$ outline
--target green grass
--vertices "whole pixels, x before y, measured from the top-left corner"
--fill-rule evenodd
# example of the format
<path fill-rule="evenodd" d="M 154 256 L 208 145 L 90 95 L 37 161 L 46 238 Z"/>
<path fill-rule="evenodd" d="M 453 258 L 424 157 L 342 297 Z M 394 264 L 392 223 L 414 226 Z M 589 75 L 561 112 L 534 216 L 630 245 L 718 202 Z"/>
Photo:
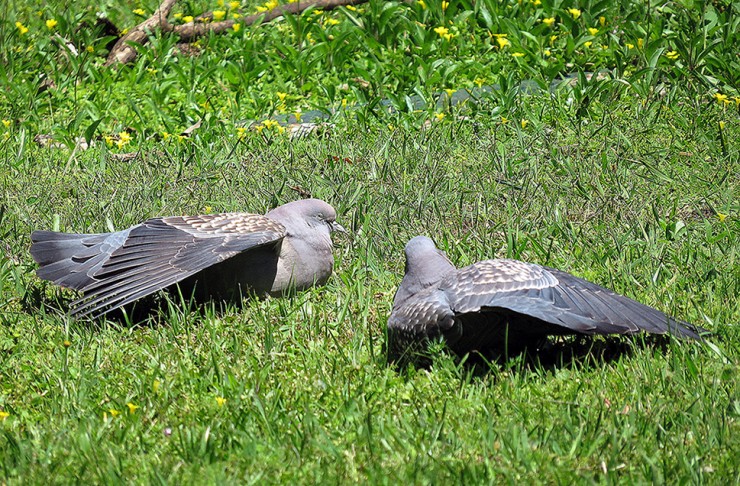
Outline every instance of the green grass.
<path fill-rule="evenodd" d="M 330 63 L 322 50 L 299 56 L 296 38 L 264 25 L 249 39 L 209 38 L 197 59 L 172 55 L 167 37 L 152 40 L 153 51 L 118 71 L 104 70 L 100 53 L 65 65 L 42 20 L 58 17 L 60 33 L 97 46 L 74 26 L 95 14 L 83 3 L 70 9 L 9 4 L 2 21 L 0 117 L 8 122 L 0 156 L 0 412 L 0 480 L 7 484 L 60 482 L 281 483 L 738 483 L 740 446 L 740 300 L 740 159 L 735 27 L 737 6 L 722 3 L 652 7 L 582 2 L 576 24 L 567 19 L 568 4 L 454 2 L 446 9 L 429 0 L 427 8 L 374 1 L 357 14 L 364 28 L 339 11 L 334 40 L 315 37 L 323 49 L 345 49 Z M 188 312 L 175 302 L 145 322 L 76 322 L 63 314 L 72 295 L 36 278 L 28 248 L 32 229 L 93 232 L 121 229 L 151 216 L 223 211 L 262 211 L 299 197 L 296 186 L 333 204 L 351 235 L 335 237 L 336 272 L 327 285 L 289 298 L 247 302 L 244 307 Z M 514 257 L 567 270 L 713 331 L 709 343 L 627 343 L 628 351 L 606 360 L 588 353 L 575 362 L 547 367 L 516 360 L 475 375 L 441 352 L 430 370 L 388 368 L 383 351 L 385 323 L 403 270 L 403 244 L 415 234 L 430 234 L 458 266 L 493 257 Z M 504 88 L 460 119 L 450 111 L 438 122 L 434 111 L 384 113 L 362 104 L 386 98 L 402 109 L 404 96 L 472 86 L 481 77 Z M 335 116 L 328 135 L 291 141 L 275 128 L 237 132 L 245 119 L 262 119 L 282 111 L 340 106 L 343 98 L 361 108 Z M 577 70 L 609 70 L 610 79 L 582 80 L 575 88 L 531 95 L 517 93 L 519 79 L 542 83 Z M 539 46 L 550 38 L 535 19 L 555 16 L 562 39 L 557 63 L 534 63 L 532 32 Z M 63 143 L 82 135 L 96 121 L 97 145 L 86 151 L 37 147 L 33 135 L 47 132 Z M 518 49 L 526 40 L 528 57 L 519 58 L 486 44 L 489 16 Z M 453 21 L 460 35 L 445 45 L 436 33 L 414 34 L 409 24 L 438 25 L 442 14 Z M 578 48 L 603 14 L 610 28 L 606 50 Z M 155 4 L 101 5 L 121 27 L 134 24 L 133 8 L 154 9 Z M 317 28 L 311 14 L 280 24 L 288 33 Z M 163 137 L 161 132 L 178 133 L 202 117 L 205 123 L 189 138 Z M 130 129 L 131 143 L 108 146 L 103 138 Z M 58 87 L 38 93 L 34 81 L 44 71 Z M 368 90 L 340 88 L 357 76 L 372 82 Z M 625 57 L 625 41 L 642 37 L 644 47 Z M 133 161 L 114 158 L 123 152 L 137 152 Z M 480 35 L 476 43 L 463 42 L 465 32 Z M 20 37 L 15 21 L 31 29 Z M 224 83 L 230 72 L 245 77 Z M 283 108 L 276 93 L 288 93 Z"/>

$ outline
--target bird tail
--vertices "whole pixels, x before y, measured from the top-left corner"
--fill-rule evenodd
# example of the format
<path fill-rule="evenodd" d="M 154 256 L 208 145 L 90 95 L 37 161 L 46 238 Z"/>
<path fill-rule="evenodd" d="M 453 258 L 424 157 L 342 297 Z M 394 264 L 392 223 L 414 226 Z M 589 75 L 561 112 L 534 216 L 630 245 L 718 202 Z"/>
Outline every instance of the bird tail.
<path fill-rule="evenodd" d="M 99 234 L 73 234 L 48 231 L 34 231 L 31 236 L 32 244 L 30 251 L 33 258 L 40 266 L 37 272 L 38 277 L 71 289 L 80 290 L 95 280 L 89 275 L 103 257 L 107 256 L 100 248 L 111 233 Z"/>

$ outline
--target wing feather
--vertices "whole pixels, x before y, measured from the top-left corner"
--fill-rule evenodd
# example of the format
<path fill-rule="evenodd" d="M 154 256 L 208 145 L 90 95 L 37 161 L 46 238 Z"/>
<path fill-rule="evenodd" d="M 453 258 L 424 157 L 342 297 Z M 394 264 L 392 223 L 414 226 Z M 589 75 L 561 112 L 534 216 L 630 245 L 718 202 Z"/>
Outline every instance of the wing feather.
<path fill-rule="evenodd" d="M 279 242 L 286 234 L 285 226 L 265 216 L 246 213 L 222 213 L 209 215 L 155 218 L 121 232 L 89 235 L 38 231 L 33 233 L 31 253 L 40 266 L 38 273 L 40 277 L 83 292 L 84 296 L 73 303 L 71 313 L 75 315 L 98 315 L 174 284 L 200 271 L 243 252 Z"/>
<path fill-rule="evenodd" d="M 462 314 L 501 309 L 528 316 L 578 332 L 590 334 L 630 334 L 642 330 L 654 333 L 672 333 L 694 338 L 699 337 L 695 329 L 689 325 L 671 318 L 664 313 L 595 284 L 560 271 L 518 261 L 501 259 L 478 262 L 451 274 L 440 285 L 445 291 L 452 308 L 456 314 Z"/>

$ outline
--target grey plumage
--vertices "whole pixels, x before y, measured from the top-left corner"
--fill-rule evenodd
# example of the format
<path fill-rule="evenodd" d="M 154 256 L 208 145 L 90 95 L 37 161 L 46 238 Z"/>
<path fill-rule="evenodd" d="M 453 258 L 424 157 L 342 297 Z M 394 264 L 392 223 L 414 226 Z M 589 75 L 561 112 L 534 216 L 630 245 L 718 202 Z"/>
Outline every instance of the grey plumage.
<path fill-rule="evenodd" d="M 328 204 L 318 199 L 308 199 L 285 204 L 263 215 L 244 213 L 231 213 L 153 218 L 120 232 L 97 234 L 70 234 L 36 230 L 32 235 L 31 255 L 40 266 L 37 275 L 56 284 L 82 292 L 83 296 L 72 303 L 71 314 L 98 316 L 179 282 L 185 294 L 192 292 L 196 298 L 234 298 L 249 293 L 279 295 L 291 289 L 299 290 L 324 283 L 332 273 L 333 264 L 331 231 L 343 228 L 335 222 L 337 212 Z"/>
<path fill-rule="evenodd" d="M 428 237 L 419 236 L 410 240 L 406 246 L 406 264 L 405 275 L 397 291 L 388 325 L 388 343 L 389 359 L 399 362 L 410 361 L 431 340 L 442 337 L 452 351 L 460 355 L 476 352 L 490 358 L 512 356 L 549 335 L 584 334 L 632 334 L 642 331 L 659 334 L 669 333 L 681 337 L 699 339 L 702 330 L 669 317 L 664 313 L 595 284 L 561 271 L 533 264 L 507 259 L 481 261 L 458 270 Z"/>

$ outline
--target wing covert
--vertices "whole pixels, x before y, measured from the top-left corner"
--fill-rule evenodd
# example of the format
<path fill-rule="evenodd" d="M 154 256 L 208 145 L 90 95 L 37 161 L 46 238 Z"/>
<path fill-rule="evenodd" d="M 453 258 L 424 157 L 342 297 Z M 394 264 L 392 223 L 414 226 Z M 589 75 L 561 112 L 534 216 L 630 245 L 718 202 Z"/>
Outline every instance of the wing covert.
<path fill-rule="evenodd" d="M 73 303 L 73 314 L 81 316 L 98 313 L 102 310 L 123 305 L 176 283 L 202 270 L 248 250 L 279 242 L 287 234 L 283 225 L 265 216 L 247 213 L 224 213 L 210 215 L 154 218 L 132 228 L 123 244 L 112 252 L 104 264 L 96 266 L 94 273 L 89 275 L 93 281 L 80 289 L 85 295 Z"/>

